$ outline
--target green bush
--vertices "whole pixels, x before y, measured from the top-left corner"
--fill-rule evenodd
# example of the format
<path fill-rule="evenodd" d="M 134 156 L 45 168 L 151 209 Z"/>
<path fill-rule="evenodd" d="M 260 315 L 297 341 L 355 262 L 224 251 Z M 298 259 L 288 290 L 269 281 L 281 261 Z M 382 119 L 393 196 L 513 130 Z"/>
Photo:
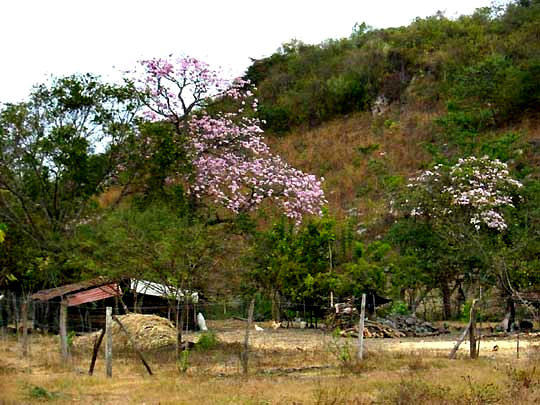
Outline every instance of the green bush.
<path fill-rule="evenodd" d="M 390 313 L 393 314 L 404 315 L 408 315 L 410 312 L 408 306 L 405 302 L 401 301 L 394 301 L 390 310 Z"/>
<path fill-rule="evenodd" d="M 196 346 L 197 350 L 203 350 L 201 351 L 208 350 L 214 348 L 219 344 L 219 340 L 215 332 L 211 331 L 207 331 L 209 332 L 203 332 L 200 336 L 197 342 L 195 348 Z"/>

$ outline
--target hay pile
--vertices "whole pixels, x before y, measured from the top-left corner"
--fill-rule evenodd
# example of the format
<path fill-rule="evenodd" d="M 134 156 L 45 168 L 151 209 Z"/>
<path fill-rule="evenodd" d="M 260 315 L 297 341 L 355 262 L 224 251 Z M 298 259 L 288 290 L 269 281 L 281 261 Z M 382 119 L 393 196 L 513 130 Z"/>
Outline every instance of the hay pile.
<path fill-rule="evenodd" d="M 128 331 L 137 348 L 144 351 L 158 349 L 176 344 L 176 329 L 172 323 L 167 319 L 154 315 L 129 314 L 117 317 Z M 113 339 L 113 350 L 132 350 L 133 346 L 124 332 L 122 331 L 117 323 L 113 321 L 112 329 Z M 96 332 L 88 335 L 78 337 L 74 339 L 73 345 L 75 349 L 80 349 L 91 350 L 100 332 Z M 104 341 L 99 349 L 103 351 Z"/>

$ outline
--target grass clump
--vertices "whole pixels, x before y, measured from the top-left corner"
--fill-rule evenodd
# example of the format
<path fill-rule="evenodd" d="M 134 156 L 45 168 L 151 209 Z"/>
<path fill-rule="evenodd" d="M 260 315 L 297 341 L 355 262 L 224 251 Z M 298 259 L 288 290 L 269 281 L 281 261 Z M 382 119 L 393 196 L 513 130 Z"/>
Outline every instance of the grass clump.
<path fill-rule="evenodd" d="M 53 400 L 57 398 L 58 398 L 59 394 L 56 392 L 49 391 L 46 389 L 40 386 L 29 386 L 28 389 L 28 395 L 31 399 L 46 400 Z"/>

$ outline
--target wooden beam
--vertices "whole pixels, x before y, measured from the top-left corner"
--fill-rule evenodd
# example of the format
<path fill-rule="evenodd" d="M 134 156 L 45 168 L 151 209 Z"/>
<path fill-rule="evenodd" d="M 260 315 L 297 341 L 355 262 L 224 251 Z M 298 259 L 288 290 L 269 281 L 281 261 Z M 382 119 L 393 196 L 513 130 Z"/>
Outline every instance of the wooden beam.
<path fill-rule="evenodd" d="M 249 346 L 249 336 L 252 322 L 253 318 L 254 306 L 255 301 L 256 300 L 252 299 L 249 308 L 248 313 L 248 317 L 244 341 L 244 349 L 242 355 L 243 373 L 247 375 L 248 373 Z"/>
<path fill-rule="evenodd" d="M 93 373 L 100 345 L 101 345 L 103 338 L 105 334 L 105 329 L 102 329 L 100 334 L 94 343 L 93 349 L 93 353 L 89 370 L 89 376 L 93 375 Z"/>
<path fill-rule="evenodd" d="M 136 343 L 132 338 L 129 332 L 115 315 L 113 315 L 112 318 L 119 326 L 121 330 L 125 333 L 133 347 L 135 351 L 144 365 L 150 375 L 154 375 L 153 374 L 149 365 L 146 361 L 142 353 L 137 347 Z"/>
<path fill-rule="evenodd" d="M 67 331 L 67 309 L 68 307 L 66 301 L 61 301 L 60 312 L 60 341 L 62 361 L 65 362 L 68 360 L 69 354 L 68 350 Z"/>

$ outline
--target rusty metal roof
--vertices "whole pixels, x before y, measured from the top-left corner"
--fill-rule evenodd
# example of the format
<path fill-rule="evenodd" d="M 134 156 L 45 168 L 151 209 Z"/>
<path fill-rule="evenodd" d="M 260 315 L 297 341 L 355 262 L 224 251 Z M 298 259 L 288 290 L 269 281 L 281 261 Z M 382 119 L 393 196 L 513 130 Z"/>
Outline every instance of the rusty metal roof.
<path fill-rule="evenodd" d="M 97 301 L 111 297 L 122 295 L 120 289 L 117 283 L 109 284 L 83 291 L 67 296 L 67 306 L 74 306 L 79 305 L 85 303 Z"/>
<path fill-rule="evenodd" d="M 70 293 L 75 292 L 86 289 L 110 283 L 110 281 L 103 277 L 99 277 L 94 279 L 66 285 L 55 288 L 44 290 L 39 291 L 31 295 L 31 298 L 37 300 L 46 301 L 54 298 L 63 296 Z"/>

